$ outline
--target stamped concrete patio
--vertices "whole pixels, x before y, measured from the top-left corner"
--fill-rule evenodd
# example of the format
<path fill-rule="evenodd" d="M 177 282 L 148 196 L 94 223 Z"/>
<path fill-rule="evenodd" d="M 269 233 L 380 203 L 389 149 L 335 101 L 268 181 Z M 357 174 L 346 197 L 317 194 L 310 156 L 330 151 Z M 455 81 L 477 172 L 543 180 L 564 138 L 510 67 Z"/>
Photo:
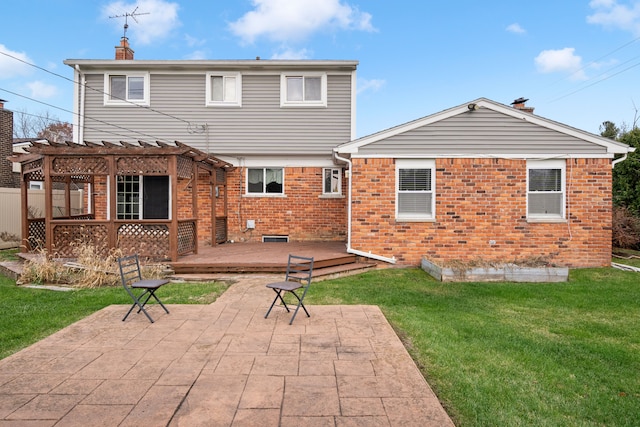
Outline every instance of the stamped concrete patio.
<path fill-rule="evenodd" d="M 380 310 L 374 306 L 310 306 L 311 319 L 300 312 L 293 325 L 288 324 L 290 317 L 282 308 L 274 310 L 267 320 L 263 316 L 274 294 L 264 284 L 282 276 L 244 275 L 211 305 L 169 305 L 170 315 L 155 306 L 149 311 L 156 321 L 153 325 L 141 314 L 132 314 L 126 322 L 120 321 L 128 307 L 110 306 L 7 358 L 0 361 L 0 426 L 293 426 L 454 426 Z"/>

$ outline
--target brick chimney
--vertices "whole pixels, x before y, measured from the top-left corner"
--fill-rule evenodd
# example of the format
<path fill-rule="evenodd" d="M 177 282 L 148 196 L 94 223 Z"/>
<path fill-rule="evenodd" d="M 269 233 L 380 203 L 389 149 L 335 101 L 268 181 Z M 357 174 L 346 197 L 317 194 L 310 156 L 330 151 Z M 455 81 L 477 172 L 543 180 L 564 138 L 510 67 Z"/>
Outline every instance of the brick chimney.
<path fill-rule="evenodd" d="M 528 99 L 521 97 L 512 102 L 511 104 L 514 108 L 528 113 L 533 114 L 534 110 L 534 107 L 528 107 L 524 104 L 530 99 Z"/>
<path fill-rule="evenodd" d="M 128 37 L 121 37 L 120 45 L 115 47 L 115 60 L 134 60 L 134 52 L 129 46 Z"/>
<path fill-rule="evenodd" d="M 15 188 L 16 186 L 16 180 L 14 179 L 13 168 L 13 163 L 6 159 L 13 155 L 13 112 L 4 108 L 4 103 L 8 102 L 0 98 L 0 187 Z"/>

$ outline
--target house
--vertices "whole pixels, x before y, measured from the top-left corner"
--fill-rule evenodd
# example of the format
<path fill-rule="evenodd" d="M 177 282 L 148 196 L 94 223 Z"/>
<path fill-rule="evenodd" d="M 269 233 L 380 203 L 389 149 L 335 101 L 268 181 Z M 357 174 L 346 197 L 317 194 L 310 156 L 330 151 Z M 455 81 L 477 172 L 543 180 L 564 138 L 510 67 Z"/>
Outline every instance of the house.
<path fill-rule="evenodd" d="M 489 261 L 540 260 L 568 267 L 608 266 L 611 252 L 611 165 L 623 159 L 630 147 L 535 115 L 523 98 L 508 106 L 483 98 L 365 137 L 355 139 L 355 88 L 357 61 L 303 60 L 136 60 L 126 38 L 122 39 L 113 60 L 66 59 L 65 64 L 73 67 L 77 84 L 74 100 L 76 116 L 74 143 L 36 148 L 40 163 L 61 164 L 58 159 L 68 159 L 70 166 L 57 178 L 84 177 L 89 208 L 85 218 L 109 222 L 96 236 L 114 246 L 123 241 L 147 241 L 149 250 L 172 260 L 207 243 L 275 241 L 344 241 L 349 253 L 401 265 L 419 265 L 423 256 L 437 262 L 481 260 Z M 75 234 L 69 229 L 79 223 L 47 221 L 40 234 L 49 241 Z M 100 156 L 111 156 L 100 174 L 88 170 L 86 158 L 98 163 Z M 44 166 L 35 166 L 34 178 L 47 174 Z M 166 243 L 156 245 L 156 232 Z"/>
<path fill-rule="evenodd" d="M 133 230 L 134 240 L 147 241 L 148 255 L 175 261 L 177 256 L 196 249 L 199 244 L 216 244 L 225 242 L 346 240 L 346 184 L 343 165 L 334 163 L 332 148 L 354 138 L 356 61 L 210 60 L 161 61 L 134 60 L 127 38 L 122 38 L 114 60 L 66 60 L 65 64 L 73 67 L 77 84 L 74 99 L 76 115 L 74 142 L 83 144 L 54 144 L 32 147 L 27 181 L 47 174 L 45 166 L 55 171 L 56 179 L 87 187 L 87 212 L 78 219 L 44 220 L 43 225 L 30 227 L 38 232 L 38 239 L 60 250 L 85 233 L 89 225 L 99 221 L 103 228 L 91 232 L 93 241 L 116 245 L 131 239 L 127 230 Z M 155 233 L 167 242 L 154 246 Z M 185 231 L 176 222 L 189 221 Z M 149 231 L 153 225 L 162 231 Z M 33 233 L 25 228 L 30 240 Z"/>
<path fill-rule="evenodd" d="M 348 211 L 348 246 L 371 254 L 381 260 L 412 265 L 419 264 L 423 256 L 438 264 L 457 261 L 522 262 L 542 261 L 568 267 L 610 266 L 612 217 L 612 166 L 633 149 L 625 145 L 535 115 L 523 98 L 516 100 L 511 107 L 481 98 L 408 123 L 339 145 L 334 150 L 336 159 L 346 163 L 350 171 Z"/>

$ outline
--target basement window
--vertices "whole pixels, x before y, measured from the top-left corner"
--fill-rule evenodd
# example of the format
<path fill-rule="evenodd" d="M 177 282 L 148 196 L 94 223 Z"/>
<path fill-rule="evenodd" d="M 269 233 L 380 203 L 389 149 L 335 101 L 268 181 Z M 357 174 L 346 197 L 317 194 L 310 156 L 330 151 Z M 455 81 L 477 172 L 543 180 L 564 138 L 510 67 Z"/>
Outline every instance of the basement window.
<path fill-rule="evenodd" d="M 262 236 L 262 241 L 263 243 L 272 242 L 281 243 L 285 243 L 289 242 L 289 237 L 287 236 Z"/>

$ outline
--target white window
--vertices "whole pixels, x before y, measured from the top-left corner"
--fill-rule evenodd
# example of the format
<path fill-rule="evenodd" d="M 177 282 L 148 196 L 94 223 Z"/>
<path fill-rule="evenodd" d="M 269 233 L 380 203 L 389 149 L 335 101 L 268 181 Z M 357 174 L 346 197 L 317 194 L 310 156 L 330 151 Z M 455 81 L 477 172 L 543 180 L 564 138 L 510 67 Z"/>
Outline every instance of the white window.
<path fill-rule="evenodd" d="M 531 219 L 564 219 L 565 215 L 565 180 L 566 162 L 563 160 L 552 160 L 548 161 L 527 161 L 527 217 Z"/>
<path fill-rule="evenodd" d="M 303 73 L 301 74 L 285 74 L 281 75 L 281 106 L 294 106 L 327 107 L 327 78 L 326 74 L 313 74 Z"/>
<path fill-rule="evenodd" d="M 328 195 L 341 195 L 341 168 L 323 168 L 323 194 Z"/>
<path fill-rule="evenodd" d="M 396 190 L 397 195 L 396 206 L 396 218 L 399 220 L 419 221 L 424 220 L 431 220 L 435 218 L 435 160 L 408 160 L 398 159 L 396 162 L 396 181 L 397 185 Z"/>
<path fill-rule="evenodd" d="M 267 194 L 280 195 L 284 194 L 284 181 L 283 183 L 284 173 L 283 168 L 247 168 L 247 194 Z"/>
<path fill-rule="evenodd" d="M 104 85 L 104 105 L 125 105 L 132 104 L 149 105 L 149 77 L 148 73 L 115 73 L 111 74 L 105 74 Z"/>
<path fill-rule="evenodd" d="M 242 86 L 242 76 L 238 73 L 219 73 L 211 72 L 206 74 L 206 106 L 241 106 Z"/>

